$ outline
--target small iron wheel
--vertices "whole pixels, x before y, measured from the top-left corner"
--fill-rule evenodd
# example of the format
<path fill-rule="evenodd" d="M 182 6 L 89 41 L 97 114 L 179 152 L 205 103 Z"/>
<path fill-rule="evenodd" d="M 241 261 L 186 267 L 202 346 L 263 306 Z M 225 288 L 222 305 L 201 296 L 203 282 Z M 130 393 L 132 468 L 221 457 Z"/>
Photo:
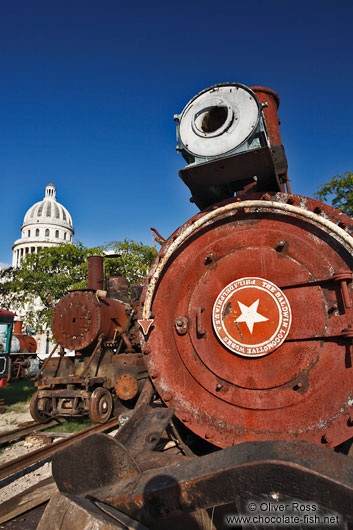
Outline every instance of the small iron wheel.
<path fill-rule="evenodd" d="M 101 387 L 97 387 L 93 392 L 90 399 L 89 416 L 92 423 L 104 423 L 108 421 L 111 415 L 113 407 L 113 402 L 111 393 L 107 390 Z"/>
<path fill-rule="evenodd" d="M 31 398 L 30 407 L 30 412 L 32 417 L 35 421 L 39 423 L 44 423 L 50 420 L 51 407 L 51 402 L 49 398 L 38 398 L 38 392 L 35 392 Z M 39 407 L 40 404 L 40 409 Z"/>

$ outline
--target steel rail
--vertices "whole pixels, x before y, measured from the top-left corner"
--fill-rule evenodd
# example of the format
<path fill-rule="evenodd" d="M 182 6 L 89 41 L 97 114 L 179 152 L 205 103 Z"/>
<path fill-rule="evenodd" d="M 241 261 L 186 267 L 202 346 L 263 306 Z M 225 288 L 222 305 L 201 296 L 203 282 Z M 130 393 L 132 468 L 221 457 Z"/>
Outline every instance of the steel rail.
<path fill-rule="evenodd" d="M 8 462 L 0 466 L 0 480 L 1 480 L 34 464 L 46 459 L 59 450 L 72 444 L 77 441 L 82 439 L 94 433 L 101 433 L 109 430 L 119 425 L 119 418 L 114 418 L 104 424 L 98 424 L 73 434 L 67 438 L 58 441 L 49 446 L 45 446 Z"/>
<path fill-rule="evenodd" d="M 63 422 L 55 419 L 45 423 L 30 422 L 30 424 L 22 426 L 12 430 L 0 433 L 0 446 L 17 440 L 23 437 L 32 433 L 47 429 L 47 428 L 55 426 Z"/>

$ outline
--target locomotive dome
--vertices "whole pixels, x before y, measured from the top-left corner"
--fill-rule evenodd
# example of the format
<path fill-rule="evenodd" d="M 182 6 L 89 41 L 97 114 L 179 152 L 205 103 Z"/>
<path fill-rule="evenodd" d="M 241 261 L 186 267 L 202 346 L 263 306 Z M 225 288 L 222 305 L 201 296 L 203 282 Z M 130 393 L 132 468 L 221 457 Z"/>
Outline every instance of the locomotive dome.
<path fill-rule="evenodd" d="M 55 246 L 64 242 L 70 243 L 74 234 L 74 230 L 71 216 L 66 208 L 56 200 L 56 187 L 50 182 L 45 189 L 45 194 L 43 200 L 36 203 L 28 209 L 24 217 L 23 223 L 21 227 L 21 238 L 15 241 L 13 247 L 13 267 L 18 266 L 21 260 L 26 254 L 36 252 L 41 248 Z"/>

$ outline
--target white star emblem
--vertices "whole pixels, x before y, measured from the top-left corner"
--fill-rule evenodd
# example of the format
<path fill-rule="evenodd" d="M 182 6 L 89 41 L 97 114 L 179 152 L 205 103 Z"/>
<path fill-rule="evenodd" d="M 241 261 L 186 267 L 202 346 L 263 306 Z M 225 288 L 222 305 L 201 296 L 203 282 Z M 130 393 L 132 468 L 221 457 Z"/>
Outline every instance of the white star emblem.
<path fill-rule="evenodd" d="M 241 315 L 234 322 L 245 322 L 251 334 L 252 334 L 253 330 L 254 324 L 260 322 L 266 321 L 269 319 L 257 312 L 259 302 L 258 298 L 251 306 L 247 306 L 239 301 L 238 302 L 239 307 L 241 311 Z"/>

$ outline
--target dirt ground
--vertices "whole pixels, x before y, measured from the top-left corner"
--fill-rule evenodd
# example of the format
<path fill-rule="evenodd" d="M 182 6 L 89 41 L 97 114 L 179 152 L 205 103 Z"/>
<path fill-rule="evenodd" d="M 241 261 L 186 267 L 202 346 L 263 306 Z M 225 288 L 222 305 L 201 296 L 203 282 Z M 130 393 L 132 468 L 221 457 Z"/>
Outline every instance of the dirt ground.
<path fill-rule="evenodd" d="M 8 479 L 0 480 L 0 503 L 7 500 L 42 480 L 51 476 L 51 463 L 46 463 L 39 468 L 14 481 L 8 483 Z M 38 448 L 44 444 L 40 441 L 30 436 L 16 443 L 12 443 L 0 449 L 0 465 Z M 23 412 L 6 412 L 0 415 L 0 433 L 15 429 L 25 422 L 33 421 L 29 412 L 29 405 L 26 405 Z"/>
<path fill-rule="evenodd" d="M 0 480 L 0 503 L 5 501 L 43 480 L 51 476 L 51 462 L 47 462 L 40 467 L 18 479 L 9 482 L 9 479 Z M 28 436 L 24 439 L 0 448 L 0 466 L 9 461 L 41 447 L 44 442 L 34 437 Z M 0 433 L 15 429 L 25 422 L 29 422 L 33 420 L 29 412 L 29 404 L 23 407 L 23 412 L 9 412 L 0 414 Z M 109 433 L 112 437 L 118 430 L 114 430 Z"/>
<path fill-rule="evenodd" d="M 0 433 L 2 433 L 14 429 L 22 423 L 33 421 L 29 411 L 29 405 L 23 405 L 24 412 L 7 412 L 0 414 Z"/>

